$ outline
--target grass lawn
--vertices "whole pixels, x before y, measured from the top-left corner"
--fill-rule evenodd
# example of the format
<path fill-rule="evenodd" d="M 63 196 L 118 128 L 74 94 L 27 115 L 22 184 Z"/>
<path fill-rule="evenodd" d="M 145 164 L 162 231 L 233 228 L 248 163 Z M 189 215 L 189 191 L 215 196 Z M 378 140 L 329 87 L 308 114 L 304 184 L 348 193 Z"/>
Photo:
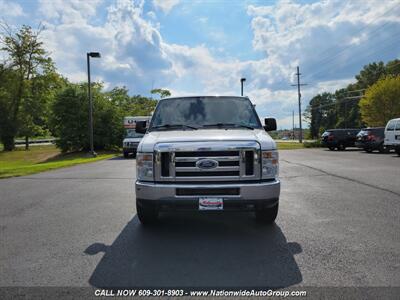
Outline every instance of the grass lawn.
<path fill-rule="evenodd" d="M 53 145 L 48 145 L 44 146 L 31 146 L 29 151 L 25 151 L 24 148 L 18 148 L 14 151 L 8 152 L 0 151 L 0 178 L 26 175 L 64 167 L 85 163 L 92 162 L 117 156 L 117 153 L 113 152 L 98 153 L 98 157 L 94 158 L 88 157 L 87 153 L 83 153 L 81 152 L 77 153 L 61 154 L 60 150 Z"/>
<path fill-rule="evenodd" d="M 289 150 L 298 149 L 302 149 L 304 148 L 304 144 L 302 142 L 301 144 L 298 142 L 277 142 L 276 141 L 278 150 Z"/>

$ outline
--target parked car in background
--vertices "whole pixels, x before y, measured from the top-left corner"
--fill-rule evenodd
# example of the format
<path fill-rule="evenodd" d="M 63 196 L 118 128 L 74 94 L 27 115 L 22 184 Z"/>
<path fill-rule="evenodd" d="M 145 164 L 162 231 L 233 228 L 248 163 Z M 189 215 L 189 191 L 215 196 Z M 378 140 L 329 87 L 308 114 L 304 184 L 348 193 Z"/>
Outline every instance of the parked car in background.
<path fill-rule="evenodd" d="M 400 156 L 400 118 L 396 118 L 389 121 L 386 126 L 385 129 L 384 135 L 385 135 L 384 141 L 384 145 L 389 149 L 394 149 L 399 156 Z"/>
<path fill-rule="evenodd" d="M 139 144 L 139 143 L 144 135 L 143 133 L 137 133 L 135 129 L 136 127 L 136 122 L 140 121 L 144 121 L 148 122 L 149 121 L 151 117 L 149 116 L 137 116 L 133 117 L 125 117 L 124 120 L 125 136 L 123 142 L 123 154 L 125 158 L 128 158 L 131 153 L 135 158 L 136 156 L 137 148 Z"/>
<path fill-rule="evenodd" d="M 332 151 L 336 149 L 340 150 L 344 150 L 348 147 L 355 147 L 355 143 L 357 136 L 361 129 L 328 129 L 322 134 L 321 139 L 322 144 L 327 147 Z"/>
<path fill-rule="evenodd" d="M 363 149 L 367 152 L 371 152 L 375 150 L 377 150 L 381 153 L 387 152 L 387 148 L 384 145 L 384 134 L 385 128 L 383 127 L 376 127 L 374 128 L 367 128 L 363 129 L 357 134 L 357 138 L 355 144 L 355 146 Z"/>

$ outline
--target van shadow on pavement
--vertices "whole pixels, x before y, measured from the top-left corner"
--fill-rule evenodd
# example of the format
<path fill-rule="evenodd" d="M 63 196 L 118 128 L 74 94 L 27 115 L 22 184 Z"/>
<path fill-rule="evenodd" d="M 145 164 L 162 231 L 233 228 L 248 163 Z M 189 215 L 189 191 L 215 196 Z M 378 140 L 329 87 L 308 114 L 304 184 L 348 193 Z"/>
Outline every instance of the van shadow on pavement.
<path fill-rule="evenodd" d="M 92 244 L 84 252 L 90 255 L 95 255 L 101 252 L 106 252 L 90 277 L 89 282 L 92 286 L 102 288 L 116 288 L 151 287 L 164 288 L 168 287 L 217 288 L 250 288 L 283 288 L 302 282 L 302 276 L 293 255 L 302 252 L 301 246 L 294 242 L 288 242 L 278 225 L 267 226 L 256 224 L 252 215 L 245 213 L 233 213 L 204 215 L 197 213 L 171 213 L 162 216 L 159 224 L 149 228 L 145 228 L 140 225 L 136 216 L 128 223 L 110 247 L 99 242 Z"/>

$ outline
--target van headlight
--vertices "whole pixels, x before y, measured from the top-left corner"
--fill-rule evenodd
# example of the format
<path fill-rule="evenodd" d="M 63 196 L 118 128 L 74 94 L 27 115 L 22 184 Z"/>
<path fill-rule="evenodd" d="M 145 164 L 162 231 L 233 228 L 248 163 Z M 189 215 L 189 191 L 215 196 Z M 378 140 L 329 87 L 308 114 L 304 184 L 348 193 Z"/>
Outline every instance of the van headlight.
<path fill-rule="evenodd" d="M 275 149 L 274 151 L 262 151 L 262 166 L 261 164 L 262 172 L 262 178 L 265 179 L 275 178 L 278 177 L 279 173 L 279 157 L 278 153 Z"/>
<path fill-rule="evenodd" d="M 137 178 L 138 180 L 147 181 L 152 181 L 154 180 L 153 171 L 153 154 L 149 153 L 137 153 L 136 160 L 136 170 Z"/>

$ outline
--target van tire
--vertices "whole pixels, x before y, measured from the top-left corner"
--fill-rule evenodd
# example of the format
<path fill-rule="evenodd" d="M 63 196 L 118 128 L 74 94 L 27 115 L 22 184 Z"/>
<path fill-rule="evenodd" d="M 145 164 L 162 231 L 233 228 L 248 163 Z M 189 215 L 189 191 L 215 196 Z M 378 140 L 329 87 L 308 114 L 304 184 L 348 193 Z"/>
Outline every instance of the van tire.
<path fill-rule="evenodd" d="M 379 146 L 378 151 L 381 153 L 388 153 L 389 152 L 387 147 L 385 147 L 383 143 Z"/>
<path fill-rule="evenodd" d="M 138 218 L 142 225 L 151 225 L 156 223 L 157 222 L 159 213 L 157 207 L 154 205 L 144 204 L 142 200 L 138 199 L 136 199 L 136 206 L 137 214 Z"/>
<path fill-rule="evenodd" d="M 329 147 L 328 147 L 330 151 L 334 151 L 335 149 L 336 148 L 331 146 Z"/>
<path fill-rule="evenodd" d="M 347 148 L 343 145 L 345 144 L 339 144 L 338 147 L 339 152 L 340 151 L 343 151 Z"/>
<path fill-rule="evenodd" d="M 395 152 L 399 155 L 397 156 L 400 156 L 400 147 L 396 147 L 398 148 L 395 148 Z"/>
<path fill-rule="evenodd" d="M 278 203 L 274 205 L 274 206 L 266 208 L 258 209 L 255 211 L 256 221 L 263 224 L 272 224 L 274 223 L 278 213 L 279 203 Z"/>
<path fill-rule="evenodd" d="M 367 153 L 371 153 L 374 151 L 370 148 L 366 148 L 365 150 Z"/>
<path fill-rule="evenodd" d="M 129 153 L 127 152 L 123 152 L 124 158 L 129 158 Z"/>

